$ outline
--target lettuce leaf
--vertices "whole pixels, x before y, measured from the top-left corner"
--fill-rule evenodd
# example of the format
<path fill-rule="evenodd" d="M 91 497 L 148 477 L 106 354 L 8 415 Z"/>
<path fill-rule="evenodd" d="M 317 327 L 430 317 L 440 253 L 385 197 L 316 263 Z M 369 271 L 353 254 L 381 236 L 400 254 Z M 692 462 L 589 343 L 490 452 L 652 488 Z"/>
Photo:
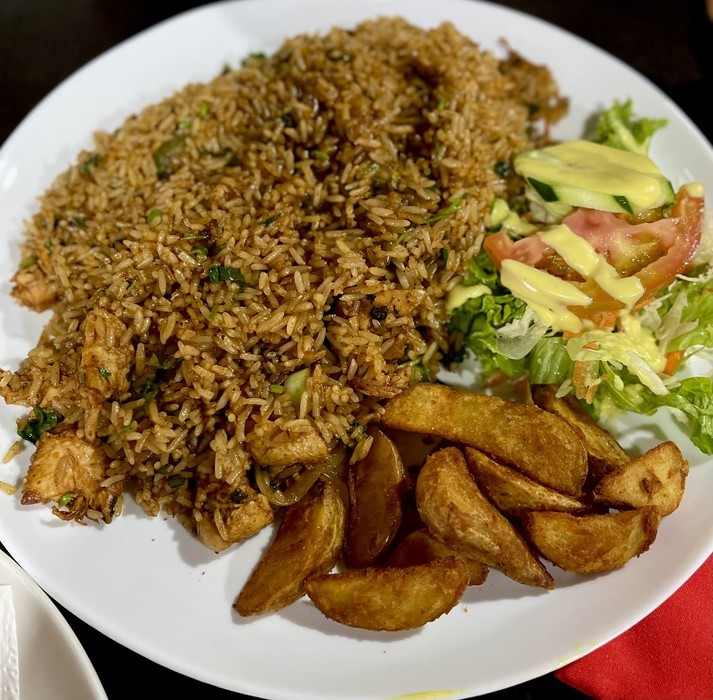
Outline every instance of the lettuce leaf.
<path fill-rule="evenodd" d="M 624 383 L 611 381 L 616 373 L 611 367 L 603 368 L 610 380 L 603 383 L 595 396 L 594 405 L 595 416 L 601 414 L 605 401 L 610 401 L 619 409 L 646 415 L 653 415 L 660 407 L 667 407 L 679 411 L 687 422 L 689 435 L 693 444 L 706 454 L 713 454 L 713 378 L 705 376 L 691 377 L 682 380 L 678 386 L 673 388 L 665 395 L 657 395 L 641 384 L 629 382 L 626 377 L 620 377 Z"/>
<path fill-rule="evenodd" d="M 594 141 L 619 149 L 647 155 L 653 134 L 667 124 L 666 119 L 636 118 L 631 100 L 622 103 L 617 100 L 612 106 L 601 114 L 597 121 Z"/>
<path fill-rule="evenodd" d="M 509 377 L 518 377 L 524 374 L 526 366 L 526 359 L 514 360 L 506 357 L 498 352 L 498 329 L 522 317 L 526 309 L 526 304 L 508 291 L 500 282 L 499 273 L 485 251 L 482 251 L 471 260 L 461 283 L 465 286 L 484 284 L 493 292 L 469 300 L 452 311 L 449 318 L 450 345 L 453 353 L 446 359 L 450 362 L 460 362 L 470 350 L 480 362 L 482 375 L 486 378 L 499 371 L 504 373 Z"/>

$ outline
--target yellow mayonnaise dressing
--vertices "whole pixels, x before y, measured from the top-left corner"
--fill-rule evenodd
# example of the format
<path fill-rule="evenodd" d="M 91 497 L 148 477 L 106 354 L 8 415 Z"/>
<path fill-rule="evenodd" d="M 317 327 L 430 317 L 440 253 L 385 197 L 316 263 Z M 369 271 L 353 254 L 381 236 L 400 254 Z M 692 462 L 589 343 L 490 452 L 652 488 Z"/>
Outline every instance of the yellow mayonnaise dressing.
<path fill-rule="evenodd" d="M 546 272 L 512 259 L 504 259 L 500 270 L 502 283 L 517 297 L 526 302 L 542 322 L 555 329 L 575 333 L 580 331 L 582 327 L 581 320 L 566 307 L 571 306 L 587 306 L 593 300 L 574 285 Z"/>
<path fill-rule="evenodd" d="M 449 293 L 446 300 L 445 306 L 448 313 L 461 306 L 471 299 L 491 293 L 490 288 L 485 285 L 479 284 L 470 286 L 456 285 Z"/>
<path fill-rule="evenodd" d="M 665 180 L 656 164 L 646 155 L 626 151 L 583 140 L 576 140 L 562 143 L 530 153 L 524 166 L 527 177 L 546 182 L 554 182 L 586 191 L 611 193 L 625 197 L 641 210 L 652 208 L 658 205 L 664 195 Z M 516 168 L 520 164 L 516 158 Z"/>

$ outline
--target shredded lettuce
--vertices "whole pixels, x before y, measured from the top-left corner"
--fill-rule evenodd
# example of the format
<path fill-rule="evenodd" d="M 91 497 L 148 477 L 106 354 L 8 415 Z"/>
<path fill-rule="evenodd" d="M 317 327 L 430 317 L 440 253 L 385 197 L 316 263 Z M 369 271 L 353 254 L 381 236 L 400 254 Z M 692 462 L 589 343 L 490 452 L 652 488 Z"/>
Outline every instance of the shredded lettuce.
<path fill-rule="evenodd" d="M 615 101 L 613 106 L 602 113 L 597 120 L 595 136 L 593 140 L 611 147 L 647 155 L 653 134 L 667 124 L 666 119 L 636 118 L 631 100 L 624 102 Z"/>

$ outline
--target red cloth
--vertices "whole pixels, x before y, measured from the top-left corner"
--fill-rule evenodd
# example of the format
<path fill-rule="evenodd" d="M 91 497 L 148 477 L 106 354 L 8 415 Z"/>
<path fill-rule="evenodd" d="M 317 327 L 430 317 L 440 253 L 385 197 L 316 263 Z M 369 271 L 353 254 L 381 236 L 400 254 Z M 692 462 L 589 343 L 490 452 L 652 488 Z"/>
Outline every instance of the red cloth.
<path fill-rule="evenodd" d="M 555 672 L 557 678 L 597 700 L 713 700 L 713 555 L 678 591 L 634 627 L 595 651 Z"/>

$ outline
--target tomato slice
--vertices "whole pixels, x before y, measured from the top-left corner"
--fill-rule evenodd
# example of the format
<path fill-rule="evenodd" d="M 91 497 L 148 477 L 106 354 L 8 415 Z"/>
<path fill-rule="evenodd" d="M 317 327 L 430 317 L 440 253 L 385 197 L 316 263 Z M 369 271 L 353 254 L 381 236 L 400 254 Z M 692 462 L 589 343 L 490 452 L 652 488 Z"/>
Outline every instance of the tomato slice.
<path fill-rule="evenodd" d="M 647 300 L 673 281 L 676 276 L 686 271 L 699 245 L 702 232 L 704 215 L 704 197 L 694 195 L 692 186 L 684 186 L 679 191 L 669 216 L 650 223 L 630 224 L 610 213 L 591 210 L 578 210 L 563 221 L 578 235 L 590 242 L 597 252 L 602 254 L 622 275 L 633 273 L 643 284 L 645 291 L 642 301 Z"/>
<path fill-rule="evenodd" d="M 611 213 L 588 209 L 578 209 L 562 221 L 575 233 L 586 240 L 623 276 L 635 275 L 642 282 L 645 291 L 638 305 L 645 303 L 687 269 L 699 245 L 704 220 L 704 196 L 698 194 L 695 186 L 683 186 L 679 191 L 669 216 L 653 222 L 631 224 Z M 591 305 L 571 310 L 583 317 L 624 308 L 622 304 L 608 295 L 591 280 L 582 281 L 551 248 L 535 235 L 514 242 L 504 230 L 486 238 L 483 245 L 490 258 L 499 269 L 504 259 L 512 259 L 547 271 L 560 277 L 572 280 L 594 299 Z"/>

